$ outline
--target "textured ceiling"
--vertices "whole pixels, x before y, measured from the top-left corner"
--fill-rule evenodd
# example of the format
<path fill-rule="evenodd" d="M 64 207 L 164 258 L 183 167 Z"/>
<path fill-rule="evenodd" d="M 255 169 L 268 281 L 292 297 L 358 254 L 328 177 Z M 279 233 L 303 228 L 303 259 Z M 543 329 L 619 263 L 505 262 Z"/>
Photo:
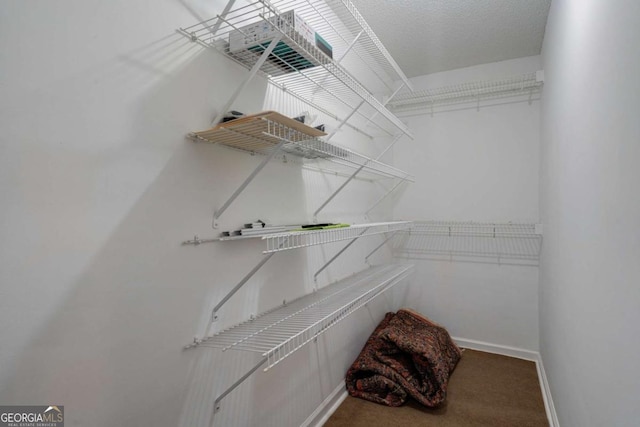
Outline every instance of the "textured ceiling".
<path fill-rule="evenodd" d="M 541 49 L 549 7 L 551 0 L 351 0 L 398 63 L 408 77 L 539 54 Z"/>

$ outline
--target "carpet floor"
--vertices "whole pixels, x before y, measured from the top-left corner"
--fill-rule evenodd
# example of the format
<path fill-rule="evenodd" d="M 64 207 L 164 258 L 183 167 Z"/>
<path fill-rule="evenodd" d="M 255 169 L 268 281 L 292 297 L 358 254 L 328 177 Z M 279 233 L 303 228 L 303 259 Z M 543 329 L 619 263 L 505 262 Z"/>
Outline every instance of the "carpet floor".
<path fill-rule="evenodd" d="M 413 400 L 403 406 L 392 408 L 349 396 L 345 400 L 324 425 L 324 427 L 404 427 L 423 426 L 446 427 L 472 426 L 511 427 L 539 427 L 548 426 L 544 405 L 535 363 L 519 359 L 467 349 L 450 378 L 446 402 L 437 409 L 425 408 Z"/>

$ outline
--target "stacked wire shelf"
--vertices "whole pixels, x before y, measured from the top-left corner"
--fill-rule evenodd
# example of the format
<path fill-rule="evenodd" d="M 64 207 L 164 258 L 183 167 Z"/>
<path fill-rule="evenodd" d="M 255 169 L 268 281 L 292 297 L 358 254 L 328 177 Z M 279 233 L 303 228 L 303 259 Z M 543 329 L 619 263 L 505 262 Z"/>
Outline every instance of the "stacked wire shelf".
<path fill-rule="evenodd" d="M 380 234 L 396 232 L 409 229 L 413 223 L 406 221 L 395 222 L 375 223 L 353 225 L 345 228 L 300 232 L 296 232 L 282 233 L 270 235 L 263 238 L 266 242 L 267 249 L 262 253 L 269 253 L 318 245 Z"/>
<path fill-rule="evenodd" d="M 236 235 L 219 237 L 210 241 L 233 241 L 249 239 L 261 239 L 265 241 L 266 247 L 262 253 L 266 254 L 301 248 L 308 247 L 381 234 L 394 233 L 410 229 L 414 223 L 409 221 L 394 221 L 392 222 L 385 222 L 356 224 L 341 228 L 334 228 L 306 231 L 302 230 L 267 234 Z M 196 242 L 192 241 L 184 241 L 183 244 L 192 244 Z M 197 243 L 206 243 L 210 240 L 201 240 Z"/>
<path fill-rule="evenodd" d="M 337 324 L 358 309 L 410 275 L 413 265 L 386 265 L 373 267 L 288 303 L 284 306 L 261 314 L 254 319 L 222 331 L 202 341 L 199 345 L 229 350 L 241 350 L 261 353 L 266 364 L 265 370 L 269 369 L 318 336 Z"/>
<path fill-rule="evenodd" d="M 410 230 L 399 232 L 394 242 L 394 254 L 395 258 L 450 260 L 500 263 L 511 264 L 538 265 L 542 239 L 542 232 L 537 224 L 483 223 L 428 221 L 429 222 L 415 222 Z"/>
<path fill-rule="evenodd" d="M 230 50 L 229 35 L 240 30 L 248 25 L 261 22 L 269 26 L 280 35 L 285 45 L 301 54 L 292 58 L 291 49 L 277 46 L 258 71 L 274 85 L 322 111 L 331 113 L 336 103 L 356 112 L 367 124 L 371 123 L 388 135 L 392 135 L 399 131 L 412 138 L 410 130 L 371 93 L 379 91 L 381 86 L 390 93 L 398 80 L 410 88 L 406 77 L 349 0 L 328 0 L 324 1 L 300 0 L 255 0 L 210 19 L 179 29 L 182 34 L 203 46 L 215 48 L 246 68 L 251 69 L 260 58 L 260 53 L 252 50 Z M 354 51 L 363 65 L 357 72 L 373 72 L 381 83 L 366 87 L 341 65 L 303 37 L 286 21 L 276 19 L 280 14 L 292 10 L 299 15 L 333 47 L 335 57 L 340 52 Z"/>
<path fill-rule="evenodd" d="M 282 152 L 308 159 L 324 159 L 351 168 L 363 167 L 367 171 L 375 175 L 387 178 L 397 178 L 413 183 L 414 177 L 398 169 L 348 149 L 324 141 L 320 138 L 324 133 L 274 112 L 266 112 L 258 115 L 223 123 L 211 129 L 192 133 L 192 137 L 198 140 L 222 145 L 256 154 L 268 155 L 279 143 L 285 142 L 280 148 Z"/>
<path fill-rule="evenodd" d="M 348 166 L 347 178 L 313 214 L 313 219 L 352 179 L 394 179 L 393 183 L 376 205 L 398 186 L 415 180 L 412 175 L 378 161 L 403 136 L 413 137 L 407 126 L 380 101 L 385 95 L 387 101 L 405 87 L 412 89 L 410 82 L 349 0 L 229 0 L 221 15 L 178 30 L 183 35 L 207 48 L 214 48 L 250 71 L 225 105 L 220 108 L 211 129 L 190 133 L 193 139 L 265 156 L 249 175 L 214 213 L 213 226 L 218 229 L 220 217 L 268 163 L 284 154 L 298 157 L 303 166 L 312 163 L 323 166 L 330 161 L 336 174 L 345 172 L 333 165 Z M 244 235 L 201 240 L 196 236 L 185 244 L 260 238 L 265 241 L 262 259 L 228 291 L 213 308 L 205 333 L 184 348 L 211 347 L 222 350 L 211 353 L 223 355 L 229 350 L 240 350 L 259 359 L 254 366 L 242 363 L 243 374 L 230 385 L 214 385 L 217 390 L 214 405 L 214 415 L 220 408 L 220 402 L 260 367 L 271 368 L 372 300 L 410 275 L 412 265 L 389 265 L 373 267 L 330 285 L 318 288 L 317 276 L 361 237 L 386 234 L 386 239 L 365 260 L 398 233 L 411 227 L 411 222 L 401 221 L 351 225 L 347 227 L 315 230 L 294 230 L 272 234 L 243 230 Z M 213 334 L 223 307 L 277 252 L 348 240 L 347 244 L 313 274 L 314 292 L 252 318 L 238 325 Z M 221 123 L 224 113 L 232 109 L 238 96 L 256 74 L 262 75 L 272 85 L 281 90 L 282 98 L 288 101 L 292 97 L 311 107 L 312 114 L 294 114 L 309 116 L 324 113 L 322 124 L 336 129 L 324 140 L 324 132 L 272 111 Z M 328 142 L 344 126 L 350 127 L 368 138 L 392 136 L 391 144 L 375 159 Z M 304 22 L 297 30 L 293 21 Z"/>

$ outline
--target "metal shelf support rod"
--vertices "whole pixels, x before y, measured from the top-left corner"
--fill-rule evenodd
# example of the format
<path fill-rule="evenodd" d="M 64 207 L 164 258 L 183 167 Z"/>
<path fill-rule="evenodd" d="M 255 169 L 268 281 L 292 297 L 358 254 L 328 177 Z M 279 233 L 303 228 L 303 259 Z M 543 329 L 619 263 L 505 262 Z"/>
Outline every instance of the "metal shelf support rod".
<path fill-rule="evenodd" d="M 229 0 L 227 4 L 223 10 L 222 14 L 218 16 L 218 18 L 213 26 L 209 27 L 207 27 L 210 32 L 211 32 L 213 38 L 216 34 L 223 22 L 226 17 L 235 3 L 236 0 Z"/>
<path fill-rule="evenodd" d="M 325 139 L 327 143 L 346 123 L 346 122 L 350 120 L 351 118 L 365 102 L 363 99 L 353 110 L 350 114 L 345 117 L 340 123 Z"/>
<path fill-rule="evenodd" d="M 413 139 L 413 136 L 407 127 L 389 111 L 385 108 L 381 102 L 363 88 L 361 84 L 358 82 L 339 65 L 332 60 L 322 66 L 325 70 L 331 74 L 339 81 L 350 89 L 354 93 L 366 102 L 377 111 L 385 110 L 392 118 L 386 117 L 390 122 L 396 126 L 399 130 Z M 312 79 L 306 74 L 298 72 L 298 74 L 312 81 L 314 85 L 322 87 L 322 84 Z M 280 33 L 281 36 L 286 36 L 285 32 L 277 26 L 271 26 Z M 339 102 L 342 98 L 335 96 L 329 89 L 327 92 L 334 96 Z M 390 135 L 390 131 L 379 126 L 378 127 L 383 131 Z M 394 119 L 398 121 L 394 124 Z M 366 95 L 361 92 L 365 91 Z"/>
<path fill-rule="evenodd" d="M 369 227 L 367 227 L 356 237 L 353 239 L 339 251 L 328 261 L 314 274 L 314 283 L 318 282 L 317 281 L 317 276 L 325 269 L 334 261 L 345 251 L 363 235 L 368 231 Z"/>
<path fill-rule="evenodd" d="M 338 59 L 337 60 L 338 65 L 346 56 L 356 44 L 362 35 L 364 31 L 365 30 L 361 30 L 352 41 L 346 49 Z"/>
<path fill-rule="evenodd" d="M 213 308 L 212 313 L 211 322 L 217 320 L 217 312 L 247 281 L 276 253 L 277 252 L 273 252 L 266 255 L 234 288 Z M 281 244 L 281 246 L 285 244 L 288 238 Z"/>
<path fill-rule="evenodd" d="M 379 204 L 387 197 L 397 188 L 403 183 L 407 180 L 406 179 L 402 179 L 397 183 L 388 191 L 371 206 L 365 213 L 365 215 L 367 215 Z"/>
<path fill-rule="evenodd" d="M 251 69 L 243 82 L 232 95 L 213 120 L 212 125 L 213 126 L 217 125 L 222 119 L 227 110 L 228 110 L 239 95 L 246 87 L 260 69 L 268 57 L 281 39 L 282 35 L 276 35 L 267 48 L 262 54 L 261 56 Z"/>
<path fill-rule="evenodd" d="M 274 252 L 263 257 L 263 259 L 246 275 L 244 277 L 234 288 L 230 290 L 228 294 L 213 308 L 211 320 L 213 321 L 217 320 L 217 311 L 238 291 L 258 270 L 276 253 Z"/>
<path fill-rule="evenodd" d="M 331 112 L 327 109 L 322 107 L 303 97 L 299 95 L 294 91 L 288 90 L 286 85 L 276 82 L 271 79 L 267 79 L 267 82 L 287 94 L 303 102 L 337 121 L 341 120 L 335 113 Z M 346 125 L 354 130 L 359 133 L 372 140 L 374 137 L 363 130 L 347 122 Z"/>
<path fill-rule="evenodd" d="M 399 85 L 399 86 L 387 99 L 382 105 L 386 107 L 389 102 L 391 102 L 394 97 L 398 94 L 400 90 L 404 87 L 405 83 L 404 82 Z M 368 118 L 364 126 L 367 126 L 379 113 L 377 110 L 372 116 Z"/>
<path fill-rule="evenodd" d="M 218 228 L 218 219 L 231 204 L 244 190 L 248 185 L 275 155 L 280 152 L 281 147 L 288 141 L 285 139 L 281 139 L 279 143 L 273 149 L 254 170 L 236 190 L 222 206 L 214 213 L 213 222 L 213 228 Z"/>
<path fill-rule="evenodd" d="M 341 62 L 355 45 L 363 33 L 362 29 L 355 38 L 349 45 L 339 58 L 336 61 L 337 64 L 340 64 Z M 326 75 L 323 79 L 322 84 L 317 87 L 314 91 L 314 93 L 318 93 L 322 88 L 322 87 L 328 78 Z M 356 111 L 362 104 L 362 103 L 356 107 Z"/>
<path fill-rule="evenodd" d="M 342 191 L 346 186 L 352 180 L 368 165 L 369 161 L 367 161 L 356 170 L 339 188 L 335 190 L 333 194 L 329 196 L 325 202 L 314 212 L 313 216 L 314 220 L 317 220 L 317 216 L 319 212 L 320 212 L 336 197 L 338 193 Z M 388 150 L 392 148 L 395 143 L 401 138 L 402 134 L 399 134 L 383 152 L 379 154 L 375 160 L 378 161 Z"/>
<path fill-rule="evenodd" d="M 219 405 L 221 400 L 223 399 L 231 392 L 243 382 L 252 374 L 263 365 L 267 360 L 266 356 L 264 358 L 228 388 L 221 394 L 218 396 L 214 402 L 214 411 L 212 415 L 211 422 L 211 427 L 214 425 L 213 420 L 214 422 L 215 413 L 219 411 L 220 407 Z"/>
<path fill-rule="evenodd" d="M 368 263 L 368 259 L 383 246 L 394 237 L 398 232 L 399 231 L 394 231 L 391 235 L 387 237 L 384 241 L 369 253 L 365 258 L 365 263 L 369 264 Z"/>

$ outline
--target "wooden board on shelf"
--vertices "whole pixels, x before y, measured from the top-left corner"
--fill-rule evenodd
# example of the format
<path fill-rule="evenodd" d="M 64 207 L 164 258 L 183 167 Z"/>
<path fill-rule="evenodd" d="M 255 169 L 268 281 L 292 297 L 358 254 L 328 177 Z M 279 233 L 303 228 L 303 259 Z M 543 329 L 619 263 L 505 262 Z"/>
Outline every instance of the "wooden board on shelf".
<path fill-rule="evenodd" d="M 210 132 L 222 129 L 232 129 L 245 126 L 250 123 L 259 123 L 265 119 L 276 123 L 281 124 L 310 136 L 315 137 L 325 136 L 326 133 L 274 111 L 267 111 L 249 115 L 243 117 L 219 124 L 211 129 L 194 133 L 199 134 Z"/>
<path fill-rule="evenodd" d="M 247 151 L 265 154 L 282 140 L 276 136 L 269 134 L 270 122 L 282 126 L 286 129 L 295 131 L 295 139 L 300 140 L 290 142 L 299 142 L 305 139 L 311 139 L 326 135 L 324 132 L 274 111 L 266 111 L 219 124 L 211 129 L 192 133 L 198 139 L 213 143 L 218 143 Z"/>

